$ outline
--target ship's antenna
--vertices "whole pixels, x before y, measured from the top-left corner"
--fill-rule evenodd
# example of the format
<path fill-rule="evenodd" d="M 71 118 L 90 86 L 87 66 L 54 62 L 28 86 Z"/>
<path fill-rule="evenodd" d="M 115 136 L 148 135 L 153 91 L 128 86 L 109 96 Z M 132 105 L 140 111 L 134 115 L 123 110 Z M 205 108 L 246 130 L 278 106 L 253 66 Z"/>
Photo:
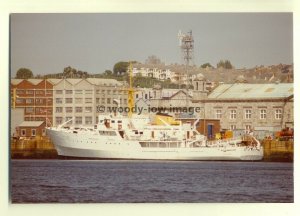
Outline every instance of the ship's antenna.
<path fill-rule="evenodd" d="M 128 98 L 128 109 L 129 107 L 128 117 L 132 117 L 132 112 L 134 105 L 134 90 L 132 84 L 133 84 L 132 79 L 132 64 L 133 63 L 129 62 L 129 81 Z"/>

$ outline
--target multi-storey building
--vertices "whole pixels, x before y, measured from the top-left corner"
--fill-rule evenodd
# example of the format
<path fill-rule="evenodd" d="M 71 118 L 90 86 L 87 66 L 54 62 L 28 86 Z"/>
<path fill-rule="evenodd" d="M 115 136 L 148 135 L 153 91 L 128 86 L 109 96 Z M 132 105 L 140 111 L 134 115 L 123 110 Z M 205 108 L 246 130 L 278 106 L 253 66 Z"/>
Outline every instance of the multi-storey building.
<path fill-rule="evenodd" d="M 111 107 L 118 107 L 117 102 L 120 107 L 127 107 L 127 89 L 119 82 L 113 79 L 108 79 L 88 78 L 86 79 L 62 79 L 53 86 L 53 117 L 54 125 L 58 125 L 70 120 L 69 124 L 82 125 L 92 125 L 98 122 L 98 115 L 102 113 L 112 113 Z"/>
<path fill-rule="evenodd" d="M 49 124 L 53 123 L 52 122 L 53 104 L 53 84 L 50 80 L 34 79 L 30 79 L 26 80 L 20 79 L 11 79 L 11 99 L 12 103 L 11 105 L 12 109 L 17 108 L 24 108 L 24 121 L 45 121 Z"/>
<path fill-rule="evenodd" d="M 71 123 L 79 125 L 94 125 L 98 120 L 98 114 L 103 113 L 112 113 L 111 107 L 116 107 L 117 105 L 123 108 L 127 106 L 127 88 L 117 81 L 113 79 L 86 78 L 88 79 L 49 79 L 45 80 L 39 79 L 11 79 L 11 87 L 12 109 L 17 108 L 24 108 L 24 121 L 47 121 L 47 125 L 57 125 L 72 119 Z"/>

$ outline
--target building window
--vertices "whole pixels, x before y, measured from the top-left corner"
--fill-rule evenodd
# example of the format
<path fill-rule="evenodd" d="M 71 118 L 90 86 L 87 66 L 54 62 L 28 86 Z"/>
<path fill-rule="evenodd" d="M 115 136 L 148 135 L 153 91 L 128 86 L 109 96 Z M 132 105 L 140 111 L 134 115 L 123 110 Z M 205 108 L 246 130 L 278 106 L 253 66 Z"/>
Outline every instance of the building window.
<path fill-rule="evenodd" d="M 37 99 L 35 100 L 36 104 L 43 104 L 44 100 L 42 99 Z"/>
<path fill-rule="evenodd" d="M 31 136 L 36 136 L 36 129 L 31 129 Z"/>
<path fill-rule="evenodd" d="M 83 90 L 75 90 L 75 94 L 82 94 L 83 92 Z"/>
<path fill-rule="evenodd" d="M 46 90 L 46 94 L 48 95 L 52 95 L 52 90 Z"/>
<path fill-rule="evenodd" d="M 92 103 L 92 98 L 85 98 L 85 103 Z"/>
<path fill-rule="evenodd" d="M 82 117 L 76 117 L 75 119 L 75 123 L 78 124 L 82 124 Z"/>
<path fill-rule="evenodd" d="M 100 98 L 96 98 L 96 103 L 99 104 L 100 102 Z"/>
<path fill-rule="evenodd" d="M 96 122 L 94 123 L 98 124 L 99 119 L 97 115 L 96 117 Z"/>
<path fill-rule="evenodd" d="M 82 104 L 83 99 L 81 98 L 75 98 L 75 103 L 78 104 Z"/>
<path fill-rule="evenodd" d="M 22 104 L 23 103 L 23 99 L 19 98 L 16 99 L 16 104 Z"/>
<path fill-rule="evenodd" d="M 62 107 L 56 107 L 56 113 L 62 113 L 63 109 Z"/>
<path fill-rule="evenodd" d="M 66 108 L 66 113 L 72 113 L 73 111 L 72 107 L 66 107 L 65 110 Z"/>
<path fill-rule="evenodd" d="M 68 120 L 69 122 L 68 123 L 68 124 L 72 124 L 73 122 L 74 121 L 70 119 L 73 119 L 71 118 L 73 117 L 67 116 L 66 119 L 67 122 Z M 71 121 L 70 121 L 69 120 L 70 120 L 71 120 Z"/>
<path fill-rule="evenodd" d="M 61 90 L 56 90 L 56 92 L 55 90 L 56 94 L 62 94 L 64 92 Z"/>
<path fill-rule="evenodd" d="M 42 90 L 36 90 L 36 94 L 39 95 L 43 95 L 44 93 L 44 91 Z"/>
<path fill-rule="evenodd" d="M 235 110 L 230 110 L 230 119 L 236 119 L 236 115 L 237 111 Z"/>
<path fill-rule="evenodd" d="M 92 117 L 88 116 L 89 117 L 85 117 L 85 124 L 90 125 L 88 124 L 92 124 Z"/>
<path fill-rule="evenodd" d="M 41 107 L 36 107 L 35 110 L 36 114 L 38 114 L 44 112 L 44 109 L 40 108 Z"/>
<path fill-rule="evenodd" d="M 251 125 L 245 125 L 246 134 L 247 132 L 248 134 L 251 130 Z"/>
<path fill-rule="evenodd" d="M 275 112 L 275 119 L 277 119 L 277 120 L 282 118 L 282 109 L 276 109 Z"/>
<path fill-rule="evenodd" d="M 24 94 L 24 91 L 22 90 L 16 90 L 16 94 Z"/>
<path fill-rule="evenodd" d="M 92 112 L 92 107 L 85 107 L 85 112 L 89 113 Z"/>
<path fill-rule="evenodd" d="M 26 136 L 26 129 L 21 129 L 21 136 Z"/>
<path fill-rule="evenodd" d="M 33 103 L 33 99 L 29 99 L 31 98 L 27 99 L 26 100 L 26 104 L 32 104 Z"/>
<path fill-rule="evenodd" d="M 267 114 L 265 113 L 267 113 L 266 110 L 267 109 L 261 109 L 260 112 L 260 119 L 266 119 Z"/>
<path fill-rule="evenodd" d="M 231 131 L 236 130 L 236 125 L 230 125 L 230 130 L 233 130 Z"/>
<path fill-rule="evenodd" d="M 102 98 L 101 100 L 101 104 L 104 104 L 105 102 L 105 98 Z"/>
<path fill-rule="evenodd" d="M 245 112 L 245 119 L 251 119 L 252 114 L 252 110 L 248 109 L 246 109 Z"/>
<path fill-rule="evenodd" d="M 28 107 L 26 108 L 25 109 L 25 113 L 29 114 L 34 113 L 34 109 L 32 107 Z"/>
<path fill-rule="evenodd" d="M 62 104 L 62 98 L 56 98 L 55 100 L 57 104 Z"/>
<path fill-rule="evenodd" d="M 46 130 L 44 129 L 42 129 L 42 136 L 46 136 Z"/>
<path fill-rule="evenodd" d="M 72 94 L 74 92 L 71 90 L 65 90 L 66 94 Z"/>
<path fill-rule="evenodd" d="M 107 104 L 110 104 L 111 102 L 111 98 L 107 98 Z"/>
<path fill-rule="evenodd" d="M 57 125 L 62 124 L 62 117 L 56 117 L 56 123 Z"/>
<path fill-rule="evenodd" d="M 28 90 L 27 89 L 26 94 L 33 94 L 33 90 Z"/>
<path fill-rule="evenodd" d="M 76 113 L 82 113 L 82 107 L 76 107 L 75 110 Z"/>
<path fill-rule="evenodd" d="M 50 108 L 46 108 L 47 112 L 47 113 L 52 114 L 53 110 L 52 107 Z"/>
<path fill-rule="evenodd" d="M 65 98 L 65 102 L 68 103 L 72 103 L 72 98 Z"/>
<path fill-rule="evenodd" d="M 92 94 L 93 92 L 93 90 L 85 90 L 85 94 Z"/>
<path fill-rule="evenodd" d="M 215 115 L 217 119 L 221 119 L 222 117 L 222 110 L 218 109 L 215 111 Z"/>

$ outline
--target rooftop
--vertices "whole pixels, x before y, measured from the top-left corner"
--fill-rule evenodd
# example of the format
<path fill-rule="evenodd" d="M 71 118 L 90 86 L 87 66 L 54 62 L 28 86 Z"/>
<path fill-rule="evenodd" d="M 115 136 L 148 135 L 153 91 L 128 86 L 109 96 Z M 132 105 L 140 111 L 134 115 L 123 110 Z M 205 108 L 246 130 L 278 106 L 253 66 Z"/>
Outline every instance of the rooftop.
<path fill-rule="evenodd" d="M 219 86 L 215 89 L 208 95 L 208 99 L 255 99 L 276 98 L 284 98 L 288 97 L 293 94 L 294 90 L 293 83 L 288 83 L 260 84 L 252 84 L 237 83 L 233 84 L 223 84 Z"/>
<path fill-rule="evenodd" d="M 18 126 L 21 127 L 38 127 L 44 123 L 44 121 L 24 121 Z"/>
<path fill-rule="evenodd" d="M 120 86 L 123 84 L 118 81 L 114 79 L 110 79 L 94 78 L 87 78 L 85 80 L 94 85 L 99 85 L 116 86 Z M 67 78 L 66 81 L 73 85 L 76 85 L 84 79 L 80 78 Z M 43 79 L 28 79 L 26 80 L 34 85 L 36 85 L 43 81 Z M 56 85 L 64 79 L 55 79 L 49 78 L 51 79 L 45 79 L 49 82 L 54 85 Z M 17 85 L 25 79 L 11 79 L 11 84 L 13 85 Z"/>

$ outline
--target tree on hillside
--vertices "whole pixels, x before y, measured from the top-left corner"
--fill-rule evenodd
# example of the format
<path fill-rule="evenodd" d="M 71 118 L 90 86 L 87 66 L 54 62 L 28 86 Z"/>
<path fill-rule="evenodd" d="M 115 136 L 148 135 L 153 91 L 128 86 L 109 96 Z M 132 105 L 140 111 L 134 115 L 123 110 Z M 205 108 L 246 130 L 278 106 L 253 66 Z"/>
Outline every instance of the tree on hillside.
<path fill-rule="evenodd" d="M 217 68 L 221 68 L 222 67 L 226 69 L 232 69 L 233 67 L 230 61 L 229 60 L 225 60 L 224 62 L 224 60 L 220 60 L 217 64 Z"/>
<path fill-rule="evenodd" d="M 104 75 L 109 76 L 110 76 L 114 73 L 110 70 L 105 70 L 104 73 Z"/>
<path fill-rule="evenodd" d="M 210 67 L 211 69 L 212 65 L 209 63 L 204 63 L 206 64 L 202 64 L 201 67 L 201 68 L 205 68 Z"/>
<path fill-rule="evenodd" d="M 71 67 L 72 66 L 67 66 L 69 67 L 64 68 L 63 73 L 64 77 L 68 78 L 72 78 L 76 75 L 74 74 L 77 74 L 77 70 L 76 69 Z"/>
<path fill-rule="evenodd" d="M 113 70 L 114 75 L 121 75 L 127 72 L 128 66 L 129 66 L 129 62 L 125 62 L 121 61 L 119 62 L 118 62 L 114 65 Z"/>
<path fill-rule="evenodd" d="M 26 79 L 33 78 L 33 74 L 31 70 L 27 68 L 21 68 L 17 71 L 16 76 L 16 78 L 19 79 Z"/>

